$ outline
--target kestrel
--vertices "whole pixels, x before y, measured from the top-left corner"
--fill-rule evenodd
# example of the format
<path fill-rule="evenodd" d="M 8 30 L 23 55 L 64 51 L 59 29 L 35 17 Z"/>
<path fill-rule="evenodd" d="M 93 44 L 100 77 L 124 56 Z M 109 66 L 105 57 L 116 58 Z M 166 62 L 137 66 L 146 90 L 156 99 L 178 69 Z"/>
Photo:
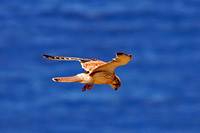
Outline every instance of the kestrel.
<path fill-rule="evenodd" d="M 121 86 L 121 82 L 119 77 L 114 73 L 115 68 L 122 65 L 126 65 L 132 58 L 132 55 L 130 55 L 123 53 L 116 53 L 116 59 L 115 57 L 112 61 L 108 62 L 107 63 L 100 60 L 94 58 L 90 59 L 81 58 L 73 57 L 56 56 L 44 55 L 43 53 L 43 57 L 48 59 L 57 60 L 64 60 L 79 61 L 81 64 L 83 69 L 84 69 L 88 72 L 78 74 L 74 76 L 68 77 L 60 77 L 52 78 L 53 81 L 58 82 L 79 82 L 85 84 L 85 85 L 82 89 L 82 91 L 84 91 L 92 89 L 94 83 L 95 84 L 108 84 L 113 88 L 116 90 Z"/>

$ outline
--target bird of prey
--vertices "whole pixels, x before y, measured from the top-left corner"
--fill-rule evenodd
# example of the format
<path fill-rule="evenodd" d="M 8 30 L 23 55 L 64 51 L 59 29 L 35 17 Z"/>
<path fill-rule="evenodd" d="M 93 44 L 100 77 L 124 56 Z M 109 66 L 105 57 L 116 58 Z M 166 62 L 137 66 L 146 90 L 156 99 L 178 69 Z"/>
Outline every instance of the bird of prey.
<path fill-rule="evenodd" d="M 107 63 L 100 60 L 94 58 L 90 59 L 80 58 L 74 57 L 54 56 L 47 55 L 43 54 L 43 57 L 48 59 L 57 60 L 77 61 L 79 61 L 81 64 L 82 68 L 86 70 L 88 72 L 78 74 L 74 76 L 68 77 L 60 77 L 52 78 L 53 81 L 58 82 L 79 82 L 85 84 L 85 85 L 82 89 L 82 91 L 84 91 L 92 89 L 94 83 L 95 84 L 108 84 L 113 88 L 116 90 L 121 86 L 121 82 L 119 77 L 114 73 L 115 68 L 122 65 L 126 65 L 132 58 L 132 55 L 130 55 L 123 53 L 116 53 L 116 59 L 115 57 L 112 61 L 108 62 Z"/>

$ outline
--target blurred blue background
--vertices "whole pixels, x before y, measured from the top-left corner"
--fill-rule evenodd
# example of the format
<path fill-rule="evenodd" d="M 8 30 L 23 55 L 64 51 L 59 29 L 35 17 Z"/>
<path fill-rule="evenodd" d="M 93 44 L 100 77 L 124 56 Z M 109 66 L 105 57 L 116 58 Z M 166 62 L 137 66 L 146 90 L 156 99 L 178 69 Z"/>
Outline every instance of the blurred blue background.
<path fill-rule="evenodd" d="M 200 47 L 200 0 L 121 0 L 117 1 L 107 0 L 76 0 L 72 1 L 68 0 L 17 0 L 13 1 L 5 0 L 0 0 L 0 103 L 0 133 L 103 133 L 145 133 L 149 132 L 156 133 L 196 133 L 200 131 Z M 71 76 L 85 71 L 80 66 L 79 62 L 53 61 L 42 58 L 41 54 L 81 57 L 86 58 L 94 57 L 105 61 L 109 61 L 115 57 L 115 52 L 124 52 L 134 56 L 130 63 L 116 69 L 116 73 L 121 79 L 122 85 L 117 92 L 108 85 L 95 85 L 93 89 L 82 93 L 81 88 L 85 85 L 77 83 L 56 83 L 51 80 L 52 77 L 61 76 Z"/>

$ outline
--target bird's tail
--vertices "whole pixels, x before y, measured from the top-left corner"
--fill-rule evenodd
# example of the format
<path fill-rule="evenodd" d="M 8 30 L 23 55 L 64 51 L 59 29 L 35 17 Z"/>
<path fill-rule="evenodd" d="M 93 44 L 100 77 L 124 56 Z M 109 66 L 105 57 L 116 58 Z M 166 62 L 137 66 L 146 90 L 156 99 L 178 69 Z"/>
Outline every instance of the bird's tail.
<path fill-rule="evenodd" d="M 78 76 L 73 76 L 71 77 L 58 77 L 52 78 L 53 81 L 58 82 L 81 82 L 80 78 L 76 77 Z"/>
<path fill-rule="evenodd" d="M 57 60 L 68 60 L 81 61 L 90 61 L 90 59 L 79 58 L 75 57 L 71 57 L 57 56 L 53 56 L 42 54 L 43 57 L 48 59 Z"/>

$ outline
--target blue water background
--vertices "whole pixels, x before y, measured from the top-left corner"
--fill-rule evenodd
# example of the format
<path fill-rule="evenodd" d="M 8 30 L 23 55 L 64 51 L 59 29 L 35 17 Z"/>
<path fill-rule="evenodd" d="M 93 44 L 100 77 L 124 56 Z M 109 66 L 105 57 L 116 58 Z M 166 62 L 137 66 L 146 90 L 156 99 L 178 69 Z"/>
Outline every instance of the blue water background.
<path fill-rule="evenodd" d="M 200 14 L 200 0 L 121 0 L 117 1 L 107 0 L 76 0 L 72 1 L 64 0 L 0 0 L 0 133 L 134 133 L 198 133 L 200 129 Z M 53 61 L 42 58 L 41 54 L 82 57 L 87 58 L 94 57 L 105 61 L 109 61 L 115 57 L 115 52 L 124 52 L 133 55 L 133 59 L 126 66 L 122 66 L 116 69 L 116 73 L 121 79 L 122 85 L 117 92 L 108 85 L 95 85 L 93 89 L 82 93 L 81 90 L 84 84 L 74 83 L 56 83 L 51 80 L 52 77 L 61 76 L 71 76 L 84 71 L 78 62 Z"/>

